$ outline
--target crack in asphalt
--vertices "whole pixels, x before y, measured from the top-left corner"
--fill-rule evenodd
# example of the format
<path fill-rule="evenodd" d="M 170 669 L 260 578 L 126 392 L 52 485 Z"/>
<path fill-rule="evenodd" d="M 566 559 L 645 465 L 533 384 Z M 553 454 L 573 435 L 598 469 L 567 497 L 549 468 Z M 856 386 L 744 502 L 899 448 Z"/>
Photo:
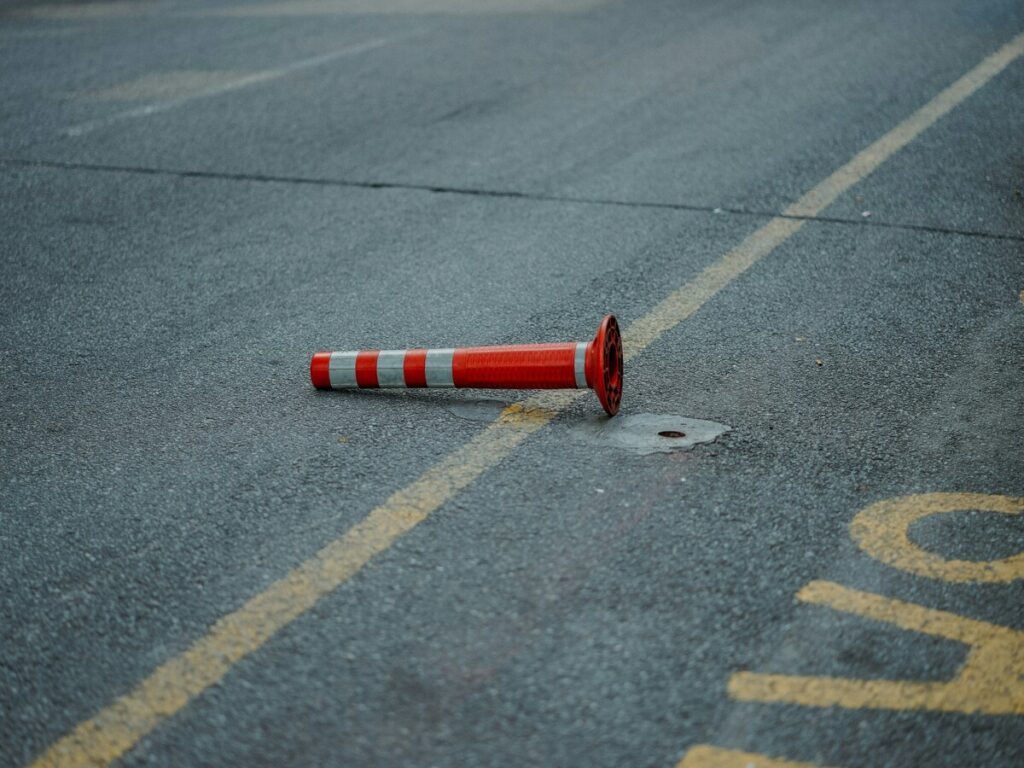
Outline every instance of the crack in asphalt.
<path fill-rule="evenodd" d="M 0 158 L 0 165 L 9 166 L 32 167 L 202 179 L 300 185 L 356 189 L 423 191 L 438 194 L 443 194 L 615 207 L 671 210 L 765 218 L 776 218 L 864 227 L 869 227 L 1020 242 L 1024 242 L 1024 236 L 951 227 L 826 216 L 806 216 L 732 207 L 649 201 L 635 201 L 558 195 L 507 190 L 398 182 L 348 180 L 324 177 L 291 176 L 244 172 L 227 172 L 102 164 L 17 158 Z"/>

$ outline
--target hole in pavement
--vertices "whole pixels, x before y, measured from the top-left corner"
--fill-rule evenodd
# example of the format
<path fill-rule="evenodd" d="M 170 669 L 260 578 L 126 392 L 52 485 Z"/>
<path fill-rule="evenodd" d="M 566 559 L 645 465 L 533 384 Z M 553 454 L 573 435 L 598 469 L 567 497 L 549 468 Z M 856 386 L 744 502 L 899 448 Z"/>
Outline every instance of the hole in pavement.
<path fill-rule="evenodd" d="M 686 436 L 685 432 L 678 431 L 674 430 L 665 430 L 657 432 L 659 436 L 667 438 L 682 438 Z"/>

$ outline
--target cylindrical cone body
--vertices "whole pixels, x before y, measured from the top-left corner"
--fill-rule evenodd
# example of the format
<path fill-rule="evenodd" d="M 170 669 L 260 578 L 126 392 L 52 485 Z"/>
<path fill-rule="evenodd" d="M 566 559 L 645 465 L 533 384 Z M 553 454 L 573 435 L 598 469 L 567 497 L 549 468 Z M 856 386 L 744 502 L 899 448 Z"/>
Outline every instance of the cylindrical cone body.
<path fill-rule="evenodd" d="M 315 387 L 329 389 L 406 387 L 411 388 L 432 387 L 538 389 L 587 388 L 586 356 L 589 343 L 562 343 L 445 349 L 367 350 L 352 352 L 317 353 L 311 364 L 311 376 Z"/>
<path fill-rule="evenodd" d="M 382 388 L 467 387 L 497 389 L 537 389 L 594 388 L 602 405 L 611 416 L 618 412 L 622 379 L 622 347 L 617 323 L 613 315 L 604 318 L 593 341 L 541 344 L 434 349 L 376 350 L 315 353 L 309 365 L 313 385 L 320 389 Z"/>

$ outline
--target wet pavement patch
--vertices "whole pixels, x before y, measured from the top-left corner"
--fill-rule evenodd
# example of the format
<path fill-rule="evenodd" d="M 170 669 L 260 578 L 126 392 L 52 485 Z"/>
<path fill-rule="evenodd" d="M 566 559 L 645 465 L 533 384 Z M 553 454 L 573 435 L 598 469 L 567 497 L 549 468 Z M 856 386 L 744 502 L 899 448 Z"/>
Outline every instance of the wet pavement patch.
<path fill-rule="evenodd" d="M 580 424 L 573 429 L 579 437 L 589 443 L 627 450 L 642 455 L 687 450 L 698 444 L 712 442 L 732 428 L 727 425 L 711 421 L 687 418 L 675 415 L 643 413 L 642 414 L 620 415 L 614 418 L 595 418 Z"/>

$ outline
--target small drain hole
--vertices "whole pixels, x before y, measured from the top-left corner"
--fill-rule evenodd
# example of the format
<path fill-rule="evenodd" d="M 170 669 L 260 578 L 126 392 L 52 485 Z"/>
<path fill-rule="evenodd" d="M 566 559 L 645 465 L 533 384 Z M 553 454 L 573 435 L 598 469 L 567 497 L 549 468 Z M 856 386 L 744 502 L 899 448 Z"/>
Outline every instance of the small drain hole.
<path fill-rule="evenodd" d="M 658 432 L 658 435 L 662 437 L 675 439 L 687 437 L 684 432 L 672 430 L 665 430 Z"/>

